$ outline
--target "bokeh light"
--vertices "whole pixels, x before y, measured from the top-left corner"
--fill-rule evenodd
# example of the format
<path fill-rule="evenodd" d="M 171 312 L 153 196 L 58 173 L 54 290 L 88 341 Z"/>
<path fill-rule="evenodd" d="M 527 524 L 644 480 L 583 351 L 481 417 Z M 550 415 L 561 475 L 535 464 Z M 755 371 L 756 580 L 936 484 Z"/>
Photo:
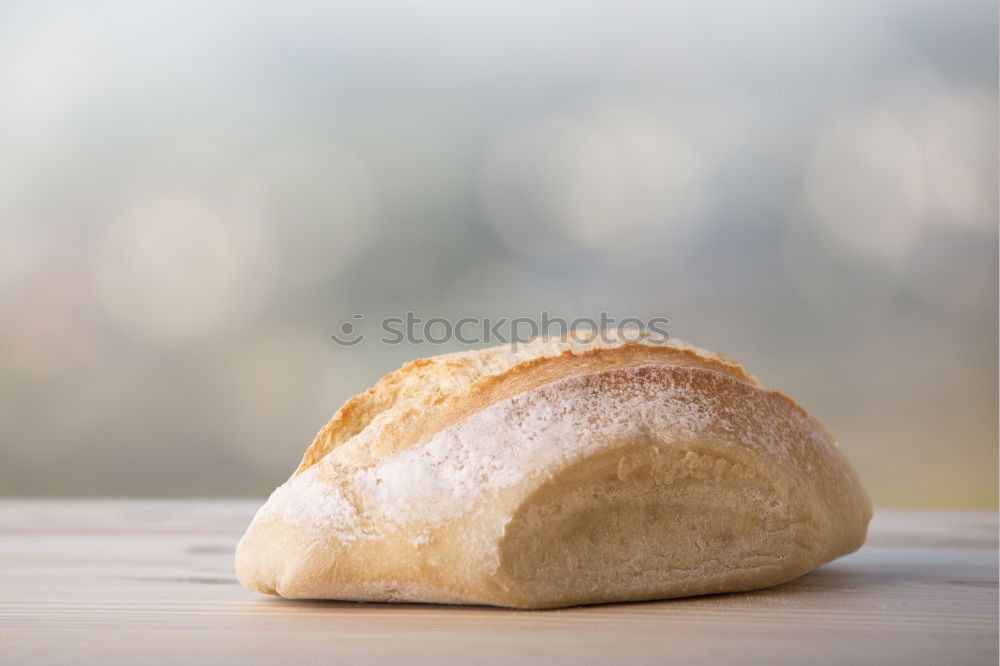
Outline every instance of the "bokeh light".
<path fill-rule="evenodd" d="M 930 228 L 961 225 L 987 234 L 995 230 L 993 214 L 997 197 L 996 162 L 996 97 L 981 92 L 949 89 L 931 81 L 923 81 L 921 86 L 908 85 L 863 110 L 832 119 L 830 126 L 820 137 L 805 174 L 805 192 L 811 212 L 835 240 L 855 252 L 899 264 Z"/>
<path fill-rule="evenodd" d="M 104 233 L 94 260 L 95 288 L 99 304 L 113 321 L 138 338 L 155 345 L 172 346 L 203 336 L 233 331 L 236 326 L 243 324 L 267 302 L 272 288 L 274 268 L 266 229 L 246 207 L 213 204 L 188 194 L 162 194 L 152 193 L 127 204 L 120 216 Z"/>
<path fill-rule="evenodd" d="M 669 237 L 695 221 L 695 207 L 702 201 L 706 151 L 662 117 L 641 108 L 615 103 L 584 110 L 579 114 L 546 119 L 534 125 L 512 131 L 500 137 L 487 158 L 483 174 L 482 193 L 484 209 L 492 228 L 506 245 L 519 254 L 531 255 L 559 253 L 568 243 L 599 251 L 612 251 Z"/>

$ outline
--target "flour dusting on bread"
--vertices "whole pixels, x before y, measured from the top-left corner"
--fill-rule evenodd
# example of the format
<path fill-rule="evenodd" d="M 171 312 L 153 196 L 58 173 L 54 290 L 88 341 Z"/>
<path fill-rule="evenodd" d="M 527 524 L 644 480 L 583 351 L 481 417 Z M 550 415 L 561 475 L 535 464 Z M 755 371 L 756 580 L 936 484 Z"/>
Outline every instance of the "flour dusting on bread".
<path fill-rule="evenodd" d="M 486 493 L 518 484 L 534 473 L 551 473 L 590 454 L 613 438 L 624 440 L 642 436 L 644 432 L 656 432 L 678 438 L 695 438 L 713 418 L 701 407 L 685 386 L 665 386 L 644 367 L 627 369 L 627 382 L 621 390 L 609 391 L 609 384 L 601 375 L 567 379 L 495 404 L 372 468 L 358 470 L 353 477 L 367 508 L 393 522 L 419 521 L 438 522 L 467 511 Z"/>

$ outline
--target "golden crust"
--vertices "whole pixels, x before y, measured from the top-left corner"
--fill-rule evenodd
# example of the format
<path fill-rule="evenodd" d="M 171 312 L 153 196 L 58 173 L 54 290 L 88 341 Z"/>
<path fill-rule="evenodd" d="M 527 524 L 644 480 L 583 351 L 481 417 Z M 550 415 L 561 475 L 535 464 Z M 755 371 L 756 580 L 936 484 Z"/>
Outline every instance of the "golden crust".
<path fill-rule="evenodd" d="M 411 362 L 341 408 L 317 437 L 296 473 L 261 509 L 237 549 L 237 573 L 247 588 L 288 597 L 490 604 L 530 609 L 755 589 L 788 581 L 863 544 L 872 504 L 852 468 L 825 428 L 785 395 L 764 388 L 733 361 L 676 342 L 666 345 L 618 342 L 586 346 L 544 340 L 513 353 L 498 348 Z"/>
<path fill-rule="evenodd" d="M 387 424 L 385 430 L 371 452 L 375 458 L 380 458 L 414 443 L 492 404 L 560 378 L 593 372 L 606 367 L 654 364 L 704 368 L 732 376 L 756 386 L 761 385 L 735 361 L 676 340 L 654 344 L 621 340 L 611 331 L 606 334 L 607 343 L 599 339 L 583 344 L 567 339 L 541 339 L 526 344 L 517 352 L 498 347 L 414 360 L 379 380 L 372 388 L 349 399 L 319 432 L 294 473 L 299 474 L 373 423 L 378 418 Z"/>

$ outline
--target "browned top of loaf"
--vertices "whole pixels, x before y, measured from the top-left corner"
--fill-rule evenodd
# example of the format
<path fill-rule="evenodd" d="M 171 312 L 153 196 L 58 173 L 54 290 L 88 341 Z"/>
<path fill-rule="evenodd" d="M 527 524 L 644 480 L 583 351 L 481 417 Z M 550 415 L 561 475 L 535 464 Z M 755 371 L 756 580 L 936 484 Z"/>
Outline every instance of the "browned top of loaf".
<path fill-rule="evenodd" d="M 296 475 L 317 463 L 337 447 L 366 430 L 372 460 L 382 459 L 408 447 L 499 401 L 563 378 L 599 372 L 614 367 L 657 365 L 697 368 L 725 374 L 762 389 L 760 384 L 735 361 L 676 340 L 659 343 L 625 341 L 615 337 L 588 343 L 556 338 L 542 338 L 513 348 L 506 346 L 444 355 L 412 361 L 381 379 L 370 389 L 349 399 L 318 434 L 296 471 Z"/>

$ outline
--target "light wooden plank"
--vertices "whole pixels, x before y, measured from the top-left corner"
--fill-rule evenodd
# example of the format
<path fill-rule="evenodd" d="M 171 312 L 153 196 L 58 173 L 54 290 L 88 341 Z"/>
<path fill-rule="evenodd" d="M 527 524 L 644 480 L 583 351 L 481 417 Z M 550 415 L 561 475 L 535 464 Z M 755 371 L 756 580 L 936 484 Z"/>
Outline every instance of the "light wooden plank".
<path fill-rule="evenodd" d="M 900 664 L 995 664 L 997 660 L 997 514 L 884 510 L 877 512 L 868 544 L 860 551 L 783 586 L 757 592 L 651 603 L 610 605 L 540 612 L 464 607 L 287 601 L 256 595 L 238 586 L 232 571 L 232 550 L 258 504 L 244 501 L 0 500 L 0 663 L 176 664 L 191 660 L 201 663 L 378 663 L 437 664 L 448 661 L 481 663 Z"/>

